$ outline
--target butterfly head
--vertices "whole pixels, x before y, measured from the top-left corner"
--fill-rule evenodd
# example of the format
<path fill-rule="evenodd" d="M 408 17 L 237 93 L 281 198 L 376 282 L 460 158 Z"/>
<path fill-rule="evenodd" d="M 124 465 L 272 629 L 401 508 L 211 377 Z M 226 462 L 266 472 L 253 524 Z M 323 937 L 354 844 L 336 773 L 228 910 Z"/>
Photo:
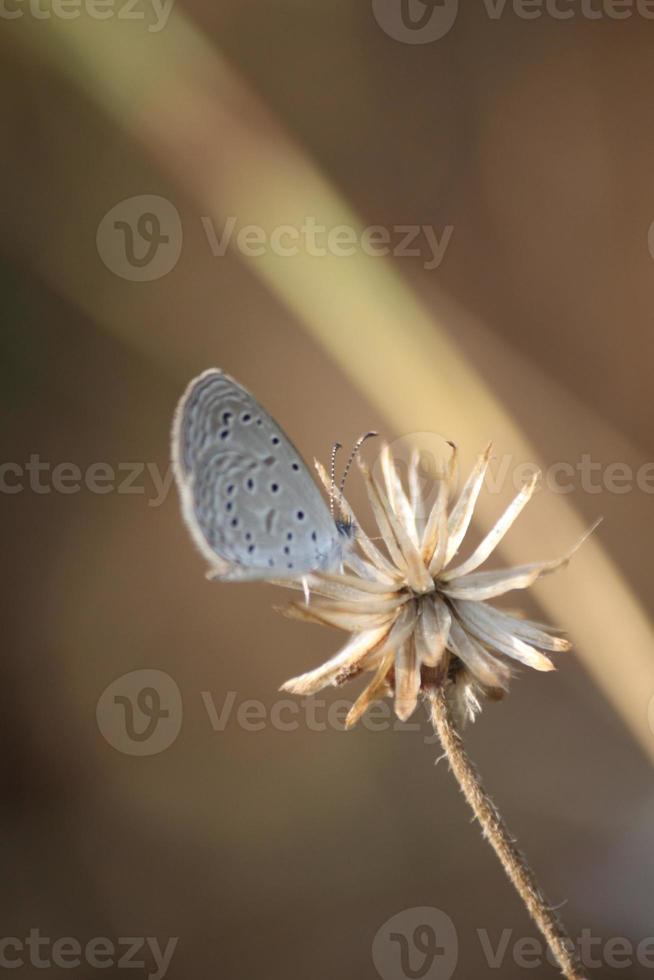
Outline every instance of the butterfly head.
<path fill-rule="evenodd" d="M 356 526 L 354 520 L 347 516 L 343 515 L 335 519 L 335 524 L 339 534 L 348 541 L 354 540 L 356 532 Z"/>

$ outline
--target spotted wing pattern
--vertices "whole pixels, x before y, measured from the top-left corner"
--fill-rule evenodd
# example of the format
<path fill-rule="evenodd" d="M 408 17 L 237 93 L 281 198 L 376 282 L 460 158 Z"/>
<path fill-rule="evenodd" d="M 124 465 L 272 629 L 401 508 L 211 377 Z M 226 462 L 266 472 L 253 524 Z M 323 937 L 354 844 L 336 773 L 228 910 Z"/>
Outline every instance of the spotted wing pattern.
<path fill-rule="evenodd" d="M 296 577 L 312 570 L 339 567 L 342 554 L 341 538 L 325 501 L 298 452 L 273 419 L 245 388 L 217 369 L 209 369 L 191 382 L 180 401 L 174 421 L 172 447 L 174 470 L 180 494 L 183 514 L 196 544 L 211 563 L 216 578 L 245 579 Z"/>

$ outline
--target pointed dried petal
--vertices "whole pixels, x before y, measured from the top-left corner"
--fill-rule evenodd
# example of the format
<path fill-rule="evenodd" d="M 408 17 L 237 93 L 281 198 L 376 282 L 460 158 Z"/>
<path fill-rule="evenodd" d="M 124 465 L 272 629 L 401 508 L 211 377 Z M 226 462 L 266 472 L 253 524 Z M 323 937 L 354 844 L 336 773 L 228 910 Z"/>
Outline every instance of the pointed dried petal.
<path fill-rule="evenodd" d="M 394 536 L 401 550 L 406 568 L 406 577 L 407 583 L 414 592 L 421 593 L 432 591 L 434 587 L 433 579 L 423 561 L 417 545 L 413 543 L 401 521 L 394 512 L 387 499 L 382 488 L 372 475 L 371 483 L 376 492 L 381 505 L 386 514 Z"/>
<path fill-rule="evenodd" d="M 365 463 L 358 456 L 357 463 L 363 476 L 372 510 L 377 524 L 392 561 L 400 570 L 405 571 L 406 563 L 394 535 L 390 521 L 390 515 L 384 507 L 376 486 L 371 476 L 369 469 Z"/>
<path fill-rule="evenodd" d="M 462 604 L 454 602 L 454 606 L 464 625 L 465 629 L 482 641 L 498 651 L 539 671 L 549 671 L 555 669 L 554 664 L 547 656 L 525 642 L 502 629 L 496 624 L 488 614 L 488 609 L 480 603 L 467 603 L 463 609 Z"/>
<path fill-rule="evenodd" d="M 432 591 L 434 587 L 433 580 L 424 564 L 416 546 L 412 542 L 401 522 L 395 514 L 382 488 L 368 470 L 364 463 L 359 460 L 360 465 L 379 527 L 391 555 L 399 568 L 405 571 L 407 584 L 417 593 Z"/>
<path fill-rule="evenodd" d="M 349 729 L 359 720 L 371 703 L 387 693 L 388 689 L 388 684 L 386 676 L 393 665 L 395 657 L 395 651 L 391 650 L 386 652 L 371 682 L 361 693 L 354 703 L 345 720 L 345 727 Z"/>
<path fill-rule="evenodd" d="M 346 606 L 340 606 L 336 601 L 332 601 L 327 605 L 319 606 L 317 602 L 312 603 L 309 607 L 299 603 L 291 603 L 283 609 L 283 614 L 290 618 L 302 619 L 307 621 L 330 626 L 350 632 L 356 632 L 365 631 L 386 625 L 390 626 L 396 615 L 395 611 L 383 613 L 371 614 L 356 611 L 352 611 Z"/>
<path fill-rule="evenodd" d="M 395 515 L 402 525 L 403 529 L 414 545 L 418 549 L 418 538 L 415 520 L 415 512 L 411 507 L 397 472 L 395 464 L 390 455 L 390 447 L 386 444 L 381 448 L 380 459 L 388 500 Z"/>
<path fill-rule="evenodd" d="M 412 511 L 416 519 L 423 519 L 423 512 L 424 504 L 420 481 L 419 469 L 420 459 L 420 453 L 417 447 L 413 447 L 411 451 L 408 480 L 409 486 L 409 498 Z"/>
<path fill-rule="evenodd" d="M 481 601 L 499 596 L 515 589 L 527 588 L 542 575 L 551 573 L 569 562 L 570 556 L 564 558 L 518 566 L 508 569 L 476 573 L 444 583 L 441 588 L 442 593 L 451 598 Z"/>
<path fill-rule="evenodd" d="M 504 633 L 508 633 L 540 649 L 556 652 L 568 651 L 571 647 L 571 643 L 566 639 L 560 636 L 554 636 L 539 624 L 532 621 L 515 617 L 501 610 L 483 603 L 473 602 L 465 600 L 457 600 L 455 604 L 463 621 L 467 623 L 467 617 L 471 616 Z"/>
<path fill-rule="evenodd" d="M 344 567 L 349 568 L 356 576 L 369 581 L 384 584 L 390 589 L 394 589 L 401 580 L 401 576 L 397 573 L 393 574 L 388 574 L 370 562 L 363 558 L 355 551 L 352 549 L 345 552 L 343 558 L 343 563 Z M 359 532 L 357 528 L 357 540 L 359 537 Z"/>
<path fill-rule="evenodd" d="M 318 592 L 331 588 L 341 590 L 340 594 L 344 598 L 356 598 L 371 594 L 388 597 L 397 593 L 397 589 L 391 587 L 385 582 L 374 581 L 366 579 L 362 579 L 355 575 L 350 575 L 346 573 L 321 572 L 312 572 L 307 576 L 311 589 Z M 345 595 L 347 590 L 350 595 Z"/>
<path fill-rule="evenodd" d="M 410 637 L 401 647 L 397 654 L 395 665 L 395 689 L 394 708 L 396 716 L 402 721 L 406 721 L 416 708 L 420 686 L 420 662 L 417 656 L 415 644 Z"/>
<path fill-rule="evenodd" d="M 438 473 L 438 487 L 437 496 L 429 515 L 422 537 L 421 548 L 421 554 L 424 562 L 430 569 L 437 548 L 440 543 L 440 551 L 444 554 L 446 550 L 447 520 L 448 484 L 441 468 Z"/>
<path fill-rule="evenodd" d="M 446 552 L 445 565 L 449 564 L 461 545 L 470 524 L 478 496 L 484 481 L 490 458 L 492 447 L 492 442 L 479 458 L 449 516 L 448 523 L 448 543 Z"/>
<path fill-rule="evenodd" d="M 359 524 L 355 524 L 355 536 L 357 542 L 367 557 L 379 570 L 380 576 L 389 581 L 396 581 L 401 577 L 397 570 L 362 529 Z"/>
<path fill-rule="evenodd" d="M 346 727 L 351 727 L 362 715 L 371 701 L 380 696 L 380 691 L 386 683 L 386 675 L 393 665 L 398 650 L 408 639 L 415 628 L 416 620 L 416 614 L 415 603 L 404 607 L 390 631 L 384 640 L 366 659 L 368 668 L 376 666 L 377 670 L 372 682 L 360 695 L 347 717 Z"/>
<path fill-rule="evenodd" d="M 447 469 L 449 495 L 451 498 L 456 489 L 458 474 L 458 446 L 452 441 L 448 439 L 448 444 L 451 448 L 452 452 Z"/>
<path fill-rule="evenodd" d="M 375 667 L 379 658 L 383 657 L 388 650 L 396 652 L 405 640 L 410 637 L 416 626 L 417 618 L 416 604 L 412 602 L 405 605 L 400 611 L 394 623 L 382 645 L 372 652 L 368 664 L 368 669 Z"/>
<path fill-rule="evenodd" d="M 447 513 L 447 508 L 449 496 L 448 484 L 444 482 L 445 490 L 441 508 L 438 519 L 438 525 L 436 539 L 436 544 L 429 565 L 430 574 L 435 578 L 439 575 L 444 566 L 447 552 L 448 538 Z"/>
<path fill-rule="evenodd" d="M 272 581 L 272 584 L 279 585 L 292 590 L 306 592 L 307 588 L 311 596 L 319 596 L 339 600 L 356 601 L 360 599 L 364 600 L 372 596 L 386 599 L 390 599 L 398 595 L 398 590 L 389 584 L 347 575 L 332 575 L 328 573 L 310 573 L 301 580 L 287 580 Z"/>
<path fill-rule="evenodd" d="M 315 602 L 308 606 L 302 603 L 290 603 L 285 606 L 274 607 L 275 611 L 280 613 L 287 618 L 335 628 L 348 632 L 356 633 L 388 623 L 389 627 L 393 619 L 392 614 L 354 614 L 350 612 L 345 612 L 336 607 L 319 609 Z"/>
<path fill-rule="evenodd" d="M 481 683 L 490 687 L 497 687 L 507 689 L 510 676 L 510 671 L 506 665 L 498 660 L 489 653 L 464 630 L 457 620 L 452 619 L 448 645 L 451 650 Z"/>
<path fill-rule="evenodd" d="M 461 564 L 446 571 L 441 577 L 443 581 L 464 576 L 473 571 L 487 559 L 495 549 L 532 496 L 535 490 L 540 475 L 535 473 L 531 479 L 525 484 L 501 517 L 467 560 Z"/>
<path fill-rule="evenodd" d="M 421 661 L 425 666 L 436 667 L 442 659 L 446 648 L 451 622 L 451 614 L 444 602 L 439 597 L 434 597 L 433 601 L 427 599 L 422 602 L 420 615 L 416 627 L 416 637 L 418 653 Z"/>
<path fill-rule="evenodd" d="M 339 598 L 339 599 L 319 597 L 313 599 L 307 608 L 309 612 L 313 611 L 319 615 L 326 613 L 349 613 L 355 615 L 365 615 L 390 614 L 395 612 L 410 599 L 410 594 L 406 592 L 397 592 L 388 597 L 370 594 L 354 599 Z"/>
<path fill-rule="evenodd" d="M 281 690 L 300 695 L 312 695 L 334 681 L 339 673 L 364 660 L 367 655 L 383 642 L 390 632 L 389 628 L 385 627 L 363 633 L 357 634 L 346 643 L 339 652 L 322 665 L 315 669 L 289 680 L 282 685 Z"/>

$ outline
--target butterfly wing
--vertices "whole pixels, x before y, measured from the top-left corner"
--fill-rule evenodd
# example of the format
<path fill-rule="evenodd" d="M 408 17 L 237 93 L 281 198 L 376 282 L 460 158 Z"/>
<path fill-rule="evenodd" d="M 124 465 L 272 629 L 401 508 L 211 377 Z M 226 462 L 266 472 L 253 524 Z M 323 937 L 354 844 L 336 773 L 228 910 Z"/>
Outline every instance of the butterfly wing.
<path fill-rule="evenodd" d="M 210 562 L 215 577 L 226 579 L 294 578 L 313 570 L 339 567 L 342 551 L 340 536 L 326 504 L 298 452 L 269 414 L 244 387 L 217 369 L 210 369 L 191 381 L 178 406 L 173 427 L 172 450 L 174 471 L 180 495 L 183 515 L 196 544 Z"/>

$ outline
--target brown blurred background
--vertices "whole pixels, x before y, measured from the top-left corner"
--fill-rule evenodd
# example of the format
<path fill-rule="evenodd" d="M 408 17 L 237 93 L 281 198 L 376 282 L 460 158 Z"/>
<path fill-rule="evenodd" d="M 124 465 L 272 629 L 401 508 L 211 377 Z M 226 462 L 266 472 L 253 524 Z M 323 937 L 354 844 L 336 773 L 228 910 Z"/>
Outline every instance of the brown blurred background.
<path fill-rule="evenodd" d="M 309 459 L 371 427 L 398 436 L 351 375 L 343 372 L 288 302 L 235 251 L 212 256 L 201 218 L 212 213 L 218 230 L 234 212 L 228 171 L 234 124 L 273 148 L 289 144 L 369 225 L 454 227 L 441 265 L 425 270 L 424 256 L 377 259 L 419 299 L 548 464 L 582 457 L 639 467 L 651 460 L 654 266 L 647 235 L 654 216 L 652 115 L 654 20 L 584 17 L 523 19 L 509 6 L 494 20 L 481 3 L 461 10 L 450 32 L 429 44 L 405 44 L 382 29 L 369 3 L 239 3 L 178 3 L 161 31 L 147 31 L 153 10 L 143 6 L 144 19 L 94 21 L 83 37 L 77 21 L 37 19 L 27 6 L 0 25 L 2 104 L 1 378 L 3 459 L 24 468 L 33 453 L 50 466 L 38 493 L 23 472 L 4 470 L 7 486 L 23 480 L 22 492 L 2 492 L 6 612 L 1 696 L 2 937 L 98 937 L 179 937 L 167 977 L 374 978 L 374 935 L 392 915 L 426 905 L 445 911 L 459 934 L 455 978 L 555 976 L 552 965 L 523 968 L 512 959 L 513 943 L 536 932 L 470 817 L 434 745 L 422 709 L 409 730 L 313 730 L 304 707 L 289 732 L 270 721 L 280 683 L 334 652 L 341 635 L 288 621 L 271 609 L 281 595 L 268 585 L 210 585 L 180 519 L 174 487 L 160 497 L 151 475 L 167 473 L 170 415 L 191 374 L 217 364 L 255 391 Z M 635 950 L 622 970 L 605 962 L 590 975 L 651 976 L 654 942 L 638 964 L 635 947 L 653 934 L 654 794 L 648 745 L 638 741 L 605 692 L 631 666 L 618 645 L 602 692 L 573 652 L 547 677 L 521 672 L 506 703 L 487 707 L 466 738 L 484 777 L 574 937 L 589 929 L 602 943 L 622 936 Z M 162 278 L 132 282 L 109 268 L 95 245 L 100 221 L 118 203 L 138 195 L 160 195 L 178 209 L 184 236 L 178 263 Z M 184 720 L 171 745 L 136 757 L 109 743 L 95 719 L 98 700 L 113 680 L 140 669 L 168 673 L 181 694 Z M 588 523 L 604 513 L 601 542 L 646 614 L 652 615 L 652 493 L 586 493 L 577 483 L 565 501 Z M 55 492 L 51 472 L 62 461 L 80 467 L 145 463 L 132 492 Z M 183 55 L 190 33 L 222 56 L 230 76 L 230 118 L 218 111 L 220 81 L 189 57 L 188 73 L 177 75 L 160 52 L 173 43 Z M 225 173 L 174 125 L 190 118 L 226 152 Z M 534 560 L 540 496 L 512 533 L 525 561 Z M 109 85 L 99 95 L 92 76 L 111 29 Z M 478 930 L 495 946 L 512 929 L 503 965 L 489 966 Z M 238 724 L 236 709 L 251 698 L 261 704 L 265 725 Z M 416 429 L 442 432 L 443 418 L 415 404 Z M 572 564 L 562 587 L 581 596 L 594 587 Z M 474 400 L 464 384 L 447 420 L 475 413 Z M 221 731 L 213 729 L 206 702 L 220 712 L 230 696 L 236 703 Z M 307 215 L 319 204 L 291 181 L 287 189 Z M 256 156 L 243 186 L 265 196 Z M 324 722 L 328 704 L 355 693 L 329 692 L 316 713 Z M 46 974 L 96 976 L 85 963 Z M 519 605 L 539 618 L 539 587 Z M 486 418 L 474 419 L 481 439 L 497 436 Z M 24 954 L 19 976 L 44 975 Z M 654 692 L 651 675 L 643 677 L 644 705 Z M 605 595 L 590 597 L 601 624 Z M 446 380 L 433 363 L 434 397 Z M 361 489 L 354 477 L 350 497 L 363 508 Z M 428 978 L 451 976 L 436 961 Z M 149 953 L 137 977 L 155 970 Z M 640 702 L 635 725 L 648 730 Z M 124 975 L 117 963 L 103 975 Z"/>

